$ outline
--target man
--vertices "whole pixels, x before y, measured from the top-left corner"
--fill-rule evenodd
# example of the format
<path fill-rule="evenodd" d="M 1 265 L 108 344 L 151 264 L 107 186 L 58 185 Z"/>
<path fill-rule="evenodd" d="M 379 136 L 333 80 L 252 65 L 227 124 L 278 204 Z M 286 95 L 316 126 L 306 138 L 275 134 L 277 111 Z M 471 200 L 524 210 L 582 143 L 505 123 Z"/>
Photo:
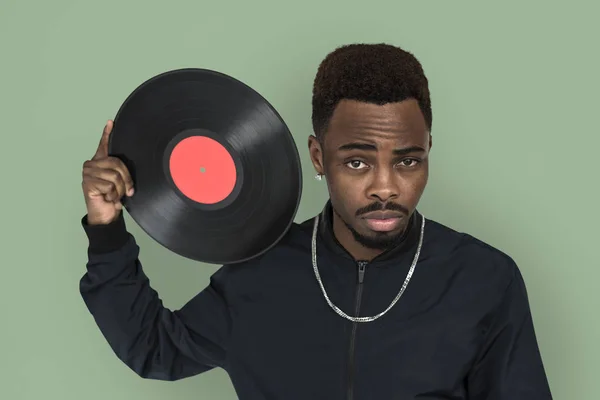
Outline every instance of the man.
<path fill-rule="evenodd" d="M 319 178 L 324 177 L 331 196 L 318 218 L 294 224 L 278 245 L 264 255 L 238 265 L 224 265 L 211 278 L 210 284 L 178 311 L 166 310 L 144 274 L 135 240 L 126 229 L 119 200 L 134 193 L 130 174 L 119 160 L 107 156 L 107 142 L 113 123 L 108 123 L 95 156 L 83 167 L 83 187 L 88 211 L 82 222 L 89 241 L 87 272 L 81 281 L 81 294 L 95 321 L 118 357 L 141 377 L 171 381 L 193 376 L 219 366 L 228 373 L 240 399 L 402 399 L 543 400 L 552 399 L 537 343 L 523 279 L 513 259 L 478 239 L 423 217 L 416 208 L 428 180 L 428 161 L 432 143 L 431 135 L 432 115 L 427 80 L 419 63 L 410 53 L 388 44 L 353 45 L 338 48 L 321 63 L 314 83 L 313 120 L 315 135 L 309 138 L 310 156 Z"/>

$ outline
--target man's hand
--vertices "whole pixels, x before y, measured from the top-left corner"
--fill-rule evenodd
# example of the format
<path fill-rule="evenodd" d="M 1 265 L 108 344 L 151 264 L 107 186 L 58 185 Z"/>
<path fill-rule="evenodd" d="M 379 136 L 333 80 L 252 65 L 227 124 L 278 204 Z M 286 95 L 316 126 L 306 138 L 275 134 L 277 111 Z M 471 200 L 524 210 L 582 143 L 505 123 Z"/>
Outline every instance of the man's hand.
<path fill-rule="evenodd" d="M 128 170 L 120 159 L 108 156 L 108 147 L 109 137 L 113 127 L 113 121 L 109 120 L 105 127 L 98 147 L 92 159 L 84 162 L 82 171 L 83 177 L 82 186 L 87 209 L 87 220 L 90 225 L 103 224 L 108 224 L 116 220 L 123 207 L 121 202 L 122 196 L 132 196 L 134 191 L 132 179 Z"/>

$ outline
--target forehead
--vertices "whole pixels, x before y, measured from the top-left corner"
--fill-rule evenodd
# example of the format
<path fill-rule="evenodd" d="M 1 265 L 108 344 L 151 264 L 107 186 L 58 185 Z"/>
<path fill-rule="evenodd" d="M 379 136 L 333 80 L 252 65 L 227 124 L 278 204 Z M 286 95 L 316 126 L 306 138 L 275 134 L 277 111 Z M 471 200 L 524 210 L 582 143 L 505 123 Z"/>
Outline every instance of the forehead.
<path fill-rule="evenodd" d="M 362 140 L 372 142 L 386 142 L 422 144 L 429 139 L 429 132 L 423 115 L 416 100 L 411 99 L 400 102 L 379 105 L 350 100 L 344 100 L 338 104 L 333 114 L 324 141 L 334 144 L 340 144 L 347 141 Z"/>

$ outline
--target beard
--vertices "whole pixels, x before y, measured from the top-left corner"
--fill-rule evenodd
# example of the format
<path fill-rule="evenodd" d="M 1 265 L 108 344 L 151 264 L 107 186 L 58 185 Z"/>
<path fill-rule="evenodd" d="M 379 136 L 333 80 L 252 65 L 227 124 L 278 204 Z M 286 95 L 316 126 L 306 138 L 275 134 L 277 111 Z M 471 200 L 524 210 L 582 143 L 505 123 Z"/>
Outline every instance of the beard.
<path fill-rule="evenodd" d="M 406 229 L 396 233 L 380 232 L 375 232 L 371 235 L 364 235 L 360 233 L 355 229 L 338 213 L 334 210 L 334 211 L 338 217 L 344 224 L 346 226 L 353 236 L 355 241 L 359 243 L 366 248 L 385 251 L 398 245 L 403 241 Z"/>

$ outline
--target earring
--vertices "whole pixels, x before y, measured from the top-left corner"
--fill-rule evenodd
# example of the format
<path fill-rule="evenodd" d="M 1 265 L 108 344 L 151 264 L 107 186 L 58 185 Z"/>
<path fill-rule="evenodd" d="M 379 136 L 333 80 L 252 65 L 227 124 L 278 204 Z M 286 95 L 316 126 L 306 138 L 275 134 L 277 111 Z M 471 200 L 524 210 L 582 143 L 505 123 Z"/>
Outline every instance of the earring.
<path fill-rule="evenodd" d="M 323 176 L 321 173 L 317 173 L 315 177 L 316 180 L 321 181 Z"/>

